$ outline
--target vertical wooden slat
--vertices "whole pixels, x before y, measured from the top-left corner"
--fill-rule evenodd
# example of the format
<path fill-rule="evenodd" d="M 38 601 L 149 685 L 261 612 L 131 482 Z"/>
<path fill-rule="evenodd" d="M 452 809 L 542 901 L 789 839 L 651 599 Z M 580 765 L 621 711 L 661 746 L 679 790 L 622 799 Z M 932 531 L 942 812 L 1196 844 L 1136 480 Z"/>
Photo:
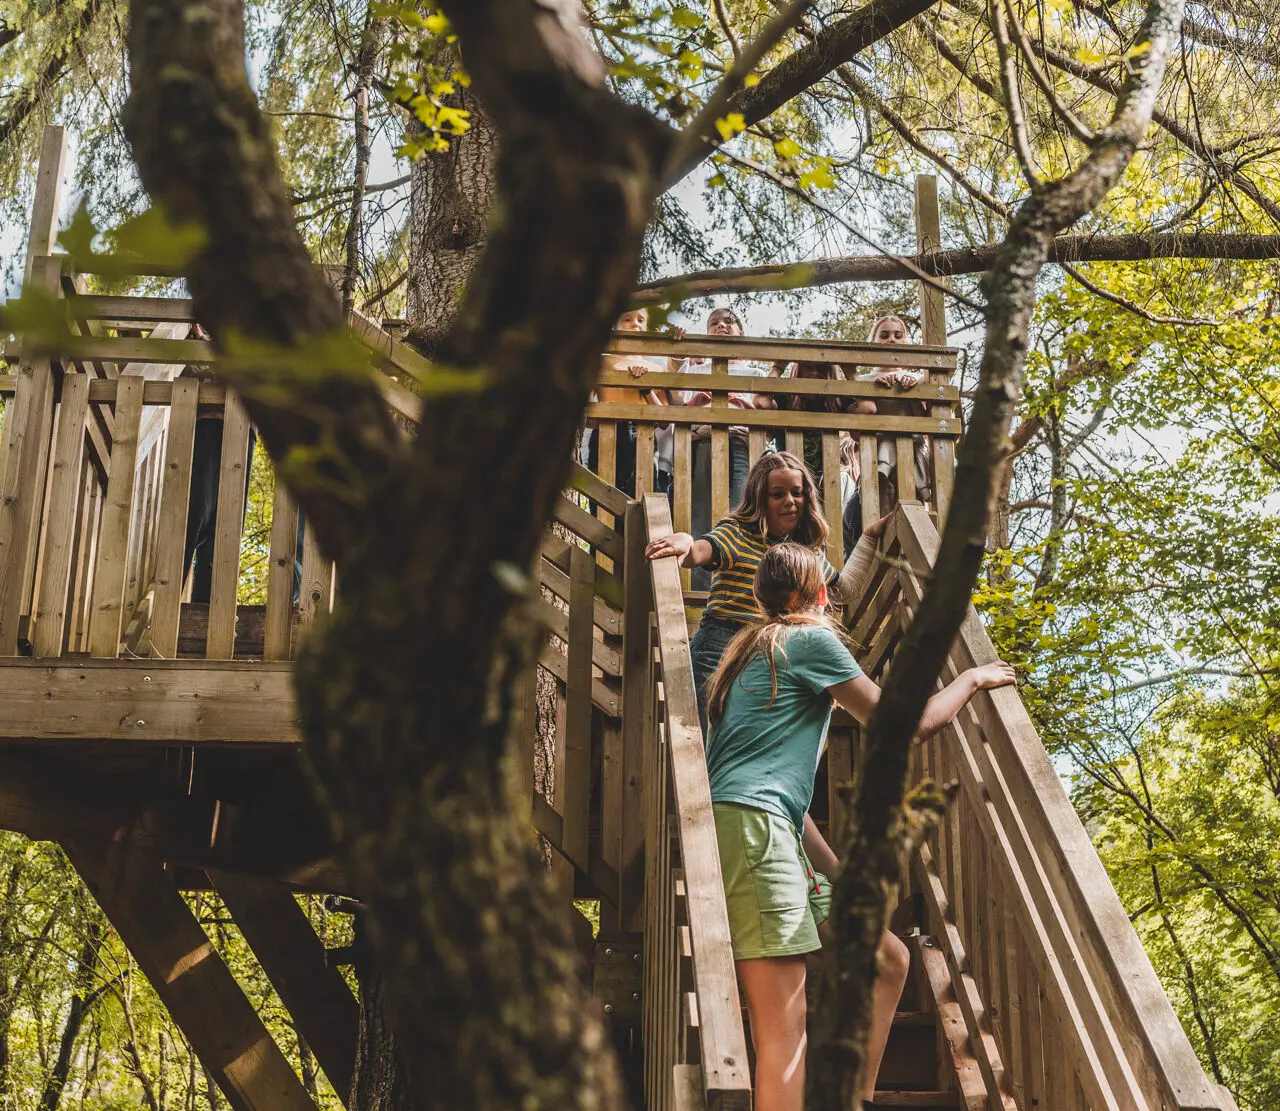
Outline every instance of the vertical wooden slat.
<path fill-rule="evenodd" d="M 566 695 L 564 830 L 563 847 L 567 856 L 585 870 L 589 856 L 589 813 L 591 766 L 591 697 L 594 591 L 594 568 L 591 555 L 575 544 L 570 546 L 569 628 Z"/>
<path fill-rule="evenodd" d="M 692 453 L 691 426 L 677 423 L 674 427 L 673 527 L 676 532 L 689 533 L 691 529 Z M 686 569 L 680 569 L 682 588 L 687 591 L 690 585 L 690 572 Z"/>
<path fill-rule="evenodd" d="M 915 500 L 916 496 L 914 453 L 914 442 L 911 436 L 899 436 L 894 439 L 896 455 L 896 492 L 899 500 Z"/>
<path fill-rule="evenodd" d="M 60 211 L 67 157 L 67 138 L 65 128 L 55 125 L 46 125 L 43 132 L 24 267 L 24 284 L 31 279 L 36 258 L 50 254 L 55 242 L 58 216 Z"/>
<path fill-rule="evenodd" d="M 785 450 L 800 459 L 804 460 L 804 430 L 795 428 L 786 428 L 784 434 Z"/>
<path fill-rule="evenodd" d="M 763 454 L 766 444 L 766 430 L 758 428 L 750 428 L 748 432 L 748 457 L 749 467 L 754 467 Z"/>
<path fill-rule="evenodd" d="M 127 618 L 132 615 L 145 587 L 141 580 L 142 561 L 146 543 L 146 531 L 148 523 L 147 509 L 152 490 L 153 478 L 152 460 L 149 455 L 137 461 L 136 468 L 137 472 L 129 533 L 130 543 L 126 563 L 126 574 L 124 598 L 124 612 Z"/>
<path fill-rule="evenodd" d="M 71 617 L 72 625 L 69 646 L 70 651 L 84 652 L 88 650 L 88 637 L 97 546 L 104 492 L 96 466 L 91 460 L 86 460 L 77 549 L 75 560 L 75 579 L 71 603 Z"/>
<path fill-rule="evenodd" d="M 197 416 L 199 382 L 192 379 L 177 379 L 172 386 L 172 401 L 164 460 L 164 478 L 157 528 L 156 561 L 156 590 L 152 616 L 151 655 L 166 659 L 176 658 L 183 588 L 185 542 L 189 507 L 194 438 Z"/>
<path fill-rule="evenodd" d="M 289 658 L 294 604 L 294 576 L 301 573 L 297 563 L 298 506 L 286 485 L 277 473 L 273 501 L 264 638 L 264 658 L 272 661 Z"/>
<path fill-rule="evenodd" d="M 844 562 L 843 509 L 841 498 L 840 438 L 838 432 L 822 432 L 822 441 L 824 510 L 830 531 L 827 542 L 827 558 L 837 568 L 841 568 Z"/>
<path fill-rule="evenodd" d="M 320 550 L 310 521 L 305 521 L 298 624 L 299 637 L 310 628 L 321 614 L 330 612 L 332 603 L 333 575 L 332 561 L 328 560 Z"/>
<path fill-rule="evenodd" d="M 111 450 L 111 467 L 102 514 L 102 522 L 95 566 L 88 650 L 95 657 L 113 658 L 118 654 L 123 608 L 126 566 L 129 544 L 129 532 L 136 475 L 136 449 L 142 410 L 142 394 L 145 381 L 136 375 L 118 378 L 113 424 L 114 434 Z"/>
<path fill-rule="evenodd" d="M 645 837 L 645 755 L 654 730 L 652 696 L 653 672 L 650 618 L 653 609 L 648 564 L 643 555 L 646 539 L 644 507 L 639 501 L 627 508 L 624 535 L 627 548 L 624 566 L 625 598 L 623 643 L 622 784 L 621 848 L 619 865 L 620 887 L 620 927 L 626 932 L 636 932 L 643 928 Z"/>
<path fill-rule="evenodd" d="M 917 175 L 915 190 L 915 212 L 918 252 L 941 250 L 940 216 L 936 177 L 932 175 Z M 951 438 L 934 437 L 931 441 L 933 499 L 937 510 L 939 532 L 943 527 L 951 498 L 955 461 L 955 443 Z M 921 281 L 920 288 L 922 327 L 922 343 L 932 345 L 945 345 L 947 341 L 945 298 L 941 289 Z M 950 405 L 938 404 L 930 407 L 930 415 L 942 420 L 954 414 Z M 928 381 L 940 385 L 949 382 L 949 374 L 931 373 Z"/>
<path fill-rule="evenodd" d="M 54 451 L 49 511 L 42 552 L 42 572 L 32 640 L 36 657 L 55 657 L 61 655 L 66 638 L 68 604 L 70 595 L 72 564 L 81 499 L 84 487 L 84 451 L 89 379 L 85 374 L 67 373 L 63 381 L 57 440 Z"/>
<path fill-rule="evenodd" d="M 711 432 L 711 522 L 712 527 L 730 510 L 730 457 L 729 432 L 726 426 L 712 425 Z M 729 409 L 727 390 L 713 388 L 711 407 L 715 409 Z M 713 380 L 728 375 L 728 360 L 724 358 L 713 358 L 711 376 Z"/>
<path fill-rule="evenodd" d="M 242 402 L 236 395 L 228 393 L 225 407 L 220 465 L 206 653 L 208 659 L 232 659 L 234 649 L 241 540 L 248 475 L 247 464 L 250 423 Z"/>
<path fill-rule="evenodd" d="M 881 517 L 880 508 L 876 438 L 873 434 L 865 433 L 859 439 L 860 471 L 860 486 L 862 510 L 862 520 L 864 529 L 877 521 Z"/>
<path fill-rule="evenodd" d="M 24 345 L 20 350 L 15 391 L 7 405 L 0 435 L 0 656 L 18 654 L 18 628 L 21 616 L 30 611 L 40 523 L 52 433 L 53 411 L 53 373 L 51 360 L 46 355 L 35 355 Z M 56 297 L 59 288 L 57 260 L 42 257 L 32 260 L 30 283 L 37 290 Z"/>
<path fill-rule="evenodd" d="M 637 423 L 636 453 L 635 498 L 639 499 L 654 488 L 654 425 L 650 423 Z"/>

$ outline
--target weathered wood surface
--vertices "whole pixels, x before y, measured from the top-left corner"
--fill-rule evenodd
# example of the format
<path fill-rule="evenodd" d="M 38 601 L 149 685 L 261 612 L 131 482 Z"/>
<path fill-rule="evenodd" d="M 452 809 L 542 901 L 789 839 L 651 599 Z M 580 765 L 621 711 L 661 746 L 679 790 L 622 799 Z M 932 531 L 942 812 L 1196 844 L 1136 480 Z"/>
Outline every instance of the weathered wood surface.
<path fill-rule="evenodd" d="M 5 711 L 0 716 L 0 737 L 39 740 L 82 739 L 174 745 L 212 743 L 294 744 L 299 740 L 296 711 L 291 683 L 292 667 L 288 663 L 134 660 L 73 660 L 44 661 L 17 659 L 0 664 L 0 687 L 5 693 Z"/>

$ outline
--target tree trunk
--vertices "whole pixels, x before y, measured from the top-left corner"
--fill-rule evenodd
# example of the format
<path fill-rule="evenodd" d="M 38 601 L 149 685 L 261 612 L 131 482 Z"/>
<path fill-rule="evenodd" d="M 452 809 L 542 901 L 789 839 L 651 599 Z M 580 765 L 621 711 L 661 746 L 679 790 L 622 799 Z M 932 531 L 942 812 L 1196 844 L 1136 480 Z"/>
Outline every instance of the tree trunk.
<path fill-rule="evenodd" d="M 40 1111 L 57 1111 L 68 1076 L 75 1044 L 79 1036 L 85 1016 L 91 1003 L 94 975 L 102 942 L 102 927 L 95 917 L 91 917 L 86 928 L 86 933 L 77 962 L 72 995 L 67 1016 L 59 1042 L 58 1054 L 42 1093 L 39 1105 Z"/>
<path fill-rule="evenodd" d="M 429 353 L 437 350 L 455 321 L 461 297 L 487 239 L 488 220 L 497 189 L 497 136 L 493 123 L 471 87 L 458 87 L 456 93 L 445 98 L 446 102 L 470 113 L 468 131 L 450 140 L 447 151 L 429 153 L 411 165 L 407 300 L 407 315 L 415 340 Z M 432 61 L 445 72 L 453 72 L 457 64 L 456 44 L 443 44 Z"/>

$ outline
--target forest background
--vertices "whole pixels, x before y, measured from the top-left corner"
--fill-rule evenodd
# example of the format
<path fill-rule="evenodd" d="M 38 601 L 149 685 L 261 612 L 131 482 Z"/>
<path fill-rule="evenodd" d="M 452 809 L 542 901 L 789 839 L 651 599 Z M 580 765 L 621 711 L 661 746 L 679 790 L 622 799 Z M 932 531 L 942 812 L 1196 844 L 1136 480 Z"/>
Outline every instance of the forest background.
<path fill-rule="evenodd" d="M 1047 267 L 1032 327 L 1028 379 L 977 602 L 1002 653 L 1019 667 L 1023 695 L 1205 1068 L 1250 1111 L 1280 1106 L 1280 353 L 1280 293 L 1273 247 L 1256 262 L 1225 256 Z M 729 269 L 915 249 L 911 211 L 914 174 L 940 174 L 944 247 L 963 251 L 996 242 L 1026 187 L 1020 160 L 1060 172 L 1069 143 L 1059 114 L 1030 112 L 1019 135 L 992 85 L 997 54 L 973 0 L 947 0 L 920 15 L 759 123 L 729 136 L 717 155 L 661 200 L 645 254 L 646 281 L 697 271 L 703 298 L 685 297 L 675 318 L 696 330 L 709 304 L 733 303 L 751 332 L 862 339 L 875 316 L 895 311 L 919 327 L 915 282 L 809 285 L 815 274 Z M 338 0 L 265 0 L 246 4 L 257 93 L 275 123 L 281 167 L 313 257 L 345 269 L 344 295 L 369 316 L 413 320 L 429 341 L 444 281 L 422 261 L 450 253 L 463 266 L 482 247 L 494 141 L 433 9 Z M 215 1108 L 222 1101 L 59 852 L 3 834 L 0 856 L 0 1108 Z M 1121 183 L 1077 234 L 1268 237 L 1279 230 L 1280 27 L 1257 0 L 1190 4 L 1155 126 Z M 124 6 L 111 0 L 11 0 L 0 4 L 0 236 L 6 289 L 15 292 L 38 140 L 45 121 L 65 122 L 75 135 L 75 194 L 99 227 L 146 208 L 119 121 L 125 95 Z M 679 124 L 777 8 L 761 0 L 715 0 L 711 3 L 586 3 L 593 42 L 610 63 L 614 90 Z M 1103 108 L 1120 59 L 1116 21 L 1104 2 L 1047 0 L 1016 6 L 1055 96 L 1082 120 Z M 197 909 L 309 1087 L 337 1106 L 239 935 L 210 894 Z M 243 556 L 242 601 L 262 600 L 273 476 L 265 452 L 257 453 Z M 952 341 L 963 348 L 959 385 L 972 387 L 981 346 L 980 321 L 962 299 L 948 302 Z M 853 9 L 817 3 L 787 50 Z M 310 902 L 317 928 L 339 939 L 349 920 Z M 976 272 L 952 280 L 961 297 L 976 300 Z"/>

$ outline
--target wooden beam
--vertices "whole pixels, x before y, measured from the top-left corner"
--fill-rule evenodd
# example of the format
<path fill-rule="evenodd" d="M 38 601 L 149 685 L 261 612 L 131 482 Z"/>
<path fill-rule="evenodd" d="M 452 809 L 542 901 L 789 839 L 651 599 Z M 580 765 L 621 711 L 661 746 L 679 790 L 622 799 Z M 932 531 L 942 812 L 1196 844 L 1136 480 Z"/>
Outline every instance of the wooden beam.
<path fill-rule="evenodd" d="M 216 871 L 209 875 L 230 913 L 345 1107 L 351 1090 L 358 1030 L 358 1003 L 337 967 L 329 962 L 325 949 L 291 890 L 270 881 Z"/>
<path fill-rule="evenodd" d="M 166 745 L 223 742 L 258 744 L 297 744 L 299 736 L 291 679 L 293 667 L 286 663 L 245 663 L 230 661 L 88 660 L 37 661 L 14 658 L 0 664 L 0 690 L 4 690 L 5 710 L 0 716 L 0 737 L 28 739 L 78 739 L 128 741 Z"/>
<path fill-rule="evenodd" d="M 156 857 L 125 839 L 117 842 L 80 837 L 63 842 L 64 849 L 199 1058 L 236 1111 L 314 1111 L 314 1105 L 293 1070 Z"/>
<path fill-rule="evenodd" d="M 24 284 L 30 279 L 35 258 L 50 254 L 56 238 L 57 223 L 60 209 L 67 158 L 67 140 L 65 128 L 55 125 L 46 125 L 44 129 L 36 179 L 35 192 L 24 266 Z"/>

